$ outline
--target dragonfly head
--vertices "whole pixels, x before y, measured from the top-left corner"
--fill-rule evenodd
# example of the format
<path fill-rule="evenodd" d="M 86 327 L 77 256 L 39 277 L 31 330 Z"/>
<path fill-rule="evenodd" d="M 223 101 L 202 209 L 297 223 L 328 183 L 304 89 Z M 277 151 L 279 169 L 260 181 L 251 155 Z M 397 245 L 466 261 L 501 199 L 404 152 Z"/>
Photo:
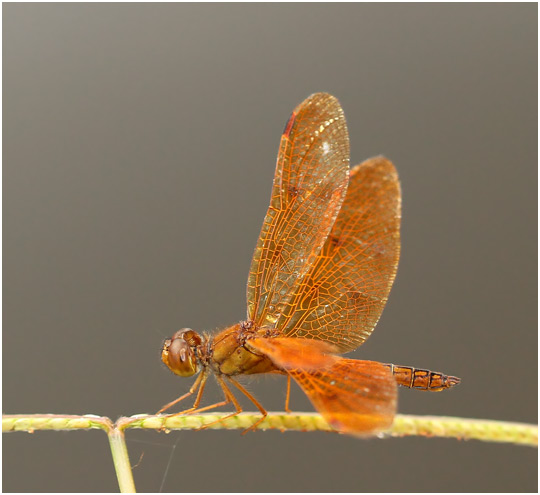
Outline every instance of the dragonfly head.
<path fill-rule="evenodd" d="M 196 351 L 197 347 L 201 345 L 202 341 L 201 337 L 194 331 L 188 328 L 184 328 L 177 331 L 170 339 L 166 339 L 163 345 L 161 358 L 163 362 L 171 371 L 177 375 L 187 377 L 194 375 L 199 371 L 200 366 Z"/>

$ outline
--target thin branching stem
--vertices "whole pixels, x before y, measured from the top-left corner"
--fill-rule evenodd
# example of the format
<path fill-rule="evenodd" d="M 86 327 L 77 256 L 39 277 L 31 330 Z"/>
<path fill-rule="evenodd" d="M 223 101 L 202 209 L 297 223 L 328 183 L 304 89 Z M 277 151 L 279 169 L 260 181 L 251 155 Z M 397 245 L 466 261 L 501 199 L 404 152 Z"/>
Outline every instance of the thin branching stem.
<path fill-rule="evenodd" d="M 129 428 L 152 429 L 160 431 L 181 430 L 196 430 L 211 422 L 215 422 L 208 429 L 247 429 L 261 418 L 258 413 L 242 413 L 219 422 L 226 414 L 205 413 L 196 415 L 140 415 L 119 418 L 114 424 L 109 418 L 90 415 L 79 416 L 71 415 L 38 414 L 28 415 L 4 415 L 2 419 L 3 432 L 23 431 L 32 433 L 38 430 L 56 430 L 101 429 L 107 433 L 121 493 L 135 493 L 135 487 L 123 431 Z M 450 437 L 463 440 L 475 439 L 487 442 L 497 442 L 531 446 L 538 446 L 538 425 L 478 419 L 469 419 L 453 417 L 429 416 L 396 415 L 392 428 L 377 436 L 382 437 L 397 437 L 414 435 L 429 437 Z M 320 415 L 315 413 L 291 413 L 279 412 L 270 414 L 255 427 L 260 430 L 275 429 L 282 431 L 334 431 Z"/>
<path fill-rule="evenodd" d="M 532 446 L 538 446 L 538 425 L 479 419 L 469 419 L 453 417 L 429 416 L 396 415 L 392 428 L 380 436 L 386 437 L 391 436 L 395 437 L 415 435 L 429 437 L 449 437 L 466 440 L 473 439 L 489 442 L 511 443 Z M 121 418 L 114 424 L 107 418 L 90 415 L 81 416 L 63 415 L 3 415 L 3 432 L 17 431 L 60 430 L 99 428 L 108 432 L 112 429 L 140 428 L 162 430 L 195 430 L 226 415 L 219 413 L 206 413 L 195 415 L 139 415 Z M 260 430 L 275 429 L 283 431 L 333 431 L 322 417 L 315 413 L 278 413 L 268 413 L 265 420 L 256 427 Z M 211 426 L 210 429 L 246 429 L 261 417 L 258 413 L 242 413 Z"/>
<path fill-rule="evenodd" d="M 131 466 L 125 441 L 125 438 L 123 429 L 117 428 L 113 428 L 108 434 L 109 441 L 114 464 L 118 482 L 121 493 L 135 493 L 135 486 Z"/>
<path fill-rule="evenodd" d="M 107 432 L 114 427 L 113 422 L 107 417 L 103 417 L 90 414 L 84 415 L 38 414 L 19 414 L 15 415 L 3 415 L 2 420 L 2 432 L 23 431 L 31 433 L 38 430 L 53 430 L 58 431 L 65 430 L 88 429 L 101 429 Z"/>

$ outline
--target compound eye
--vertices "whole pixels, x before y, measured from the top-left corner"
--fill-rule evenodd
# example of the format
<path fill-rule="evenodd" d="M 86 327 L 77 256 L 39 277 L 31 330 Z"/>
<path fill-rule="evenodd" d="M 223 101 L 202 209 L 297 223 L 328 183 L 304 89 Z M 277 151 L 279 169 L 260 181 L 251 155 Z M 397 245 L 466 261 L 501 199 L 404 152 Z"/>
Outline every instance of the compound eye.
<path fill-rule="evenodd" d="M 174 333 L 173 338 L 172 336 L 171 340 L 181 339 L 186 340 L 186 336 L 192 333 L 195 333 L 192 329 L 188 328 L 182 328 Z"/>
<path fill-rule="evenodd" d="M 180 331 L 175 334 L 171 340 L 165 342 L 162 352 L 162 360 L 169 368 L 174 373 L 181 376 L 191 376 L 197 372 L 198 368 L 197 361 L 193 350 L 185 339 L 183 334 Z"/>

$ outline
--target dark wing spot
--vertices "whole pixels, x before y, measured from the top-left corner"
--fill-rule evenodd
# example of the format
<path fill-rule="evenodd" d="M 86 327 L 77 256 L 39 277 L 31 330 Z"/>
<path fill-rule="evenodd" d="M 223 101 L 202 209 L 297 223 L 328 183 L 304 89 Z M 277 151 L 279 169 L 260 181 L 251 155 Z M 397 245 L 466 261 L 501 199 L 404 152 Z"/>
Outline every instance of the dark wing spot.
<path fill-rule="evenodd" d="M 333 235 L 329 235 L 328 238 L 328 240 L 332 246 L 337 247 L 343 245 L 344 243 L 343 239 L 337 236 Z"/>
<path fill-rule="evenodd" d="M 351 307 L 363 306 L 369 298 L 369 296 L 363 292 L 351 290 L 347 292 L 347 298 L 348 302 Z"/>
<path fill-rule="evenodd" d="M 303 190 L 292 185 L 291 185 L 289 186 L 288 187 L 288 193 L 291 198 L 295 198 L 299 196 L 301 193 L 302 191 Z"/>
<path fill-rule="evenodd" d="M 293 112 L 286 124 L 284 129 L 283 134 L 285 137 L 289 137 L 293 125 L 296 117 L 296 114 Z"/>

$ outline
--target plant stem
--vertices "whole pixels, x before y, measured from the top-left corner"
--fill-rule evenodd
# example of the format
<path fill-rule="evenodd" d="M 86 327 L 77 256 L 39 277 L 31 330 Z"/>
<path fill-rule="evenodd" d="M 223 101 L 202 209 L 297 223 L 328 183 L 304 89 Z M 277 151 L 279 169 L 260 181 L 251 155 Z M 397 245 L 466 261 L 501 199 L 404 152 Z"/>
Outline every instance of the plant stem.
<path fill-rule="evenodd" d="M 124 434 L 125 428 L 138 428 L 162 430 L 191 430 L 198 429 L 207 424 L 223 418 L 225 414 L 206 414 L 193 415 L 140 415 L 119 418 L 114 425 L 109 418 L 90 415 L 79 416 L 73 415 L 35 414 L 31 415 L 4 415 L 2 419 L 2 432 L 25 431 L 31 433 L 38 430 L 102 429 L 107 433 L 121 493 L 135 493 L 135 487 Z M 430 437 L 451 437 L 464 440 L 473 439 L 489 442 L 511 443 L 530 446 L 538 446 L 538 425 L 498 421 L 432 416 L 397 415 L 391 429 L 378 435 L 380 437 L 416 435 Z M 334 431 L 318 413 L 269 413 L 265 419 L 257 425 L 257 430 L 278 429 L 282 431 Z M 261 417 L 256 413 L 242 413 L 212 425 L 208 429 L 247 429 Z"/>
<path fill-rule="evenodd" d="M 113 427 L 112 421 L 107 417 L 102 417 L 90 414 L 84 415 L 38 414 L 20 414 L 16 415 L 2 415 L 2 432 L 21 431 L 32 433 L 37 430 L 53 430 L 57 431 L 79 429 L 101 429 L 107 431 Z"/>
<path fill-rule="evenodd" d="M 121 493 L 135 493 L 136 491 L 131 468 L 123 430 L 119 428 L 115 427 L 108 432 L 108 436 L 114 464 L 119 486 Z"/>
<path fill-rule="evenodd" d="M 429 437 L 450 437 L 464 440 L 473 439 L 489 442 L 511 443 L 530 446 L 538 446 L 538 425 L 511 422 L 435 416 L 396 415 L 392 428 L 379 436 L 408 436 L 413 435 Z M 109 419 L 90 415 L 82 416 L 52 415 L 3 415 L 3 432 L 24 431 L 31 432 L 44 429 L 53 430 L 100 428 L 108 432 L 112 429 L 138 428 L 163 430 L 184 429 L 196 429 L 218 419 L 222 418 L 224 414 L 207 414 L 177 416 L 173 415 L 140 415 L 120 418 L 114 427 Z M 265 420 L 258 425 L 256 429 L 278 429 L 282 431 L 333 431 L 319 414 L 313 413 L 269 413 Z M 261 417 L 256 413 L 242 413 L 211 426 L 210 429 L 246 429 Z"/>

